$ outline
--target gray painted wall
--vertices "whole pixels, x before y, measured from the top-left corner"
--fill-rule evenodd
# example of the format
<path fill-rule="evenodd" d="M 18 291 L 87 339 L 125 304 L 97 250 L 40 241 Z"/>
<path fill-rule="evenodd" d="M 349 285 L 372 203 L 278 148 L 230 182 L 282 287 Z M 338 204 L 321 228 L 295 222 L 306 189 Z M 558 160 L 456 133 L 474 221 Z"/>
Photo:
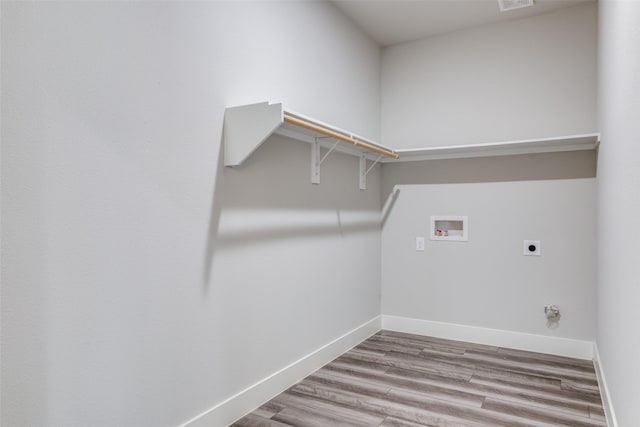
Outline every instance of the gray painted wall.
<path fill-rule="evenodd" d="M 637 364 L 640 359 L 640 336 L 638 332 L 640 313 L 637 306 L 640 299 L 640 249 L 636 246 L 640 238 L 640 226 L 637 220 L 640 216 L 640 52 L 640 32 L 637 27 L 640 20 L 640 3 L 631 1 L 606 1 L 599 2 L 600 65 L 599 72 L 599 115 L 602 144 L 600 150 L 598 176 L 598 346 L 619 426 L 628 427 L 640 425 L 640 371 Z"/>
<path fill-rule="evenodd" d="M 576 339 L 591 340 L 595 338 L 596 313 L 595 288 L 595 180 L 591 178 L 566 180 L 416 185 L 399 185 L 393 206 L 385 220 L 382 233 L 382 314 Z M 429 241 L 429 219 L 431 215 L 456 215 L 469 217 L 469 242 Z M 563 313 L 558 329 L 548 329 L 543 312 L 544 304 L 557 304 Z M 542 257 L 523 256 L 523 239 L 541 240 Z M 425 252 L 416 252 L 415 236 L 426 236 Z"/>
<path fill-rule="evenodd" d="M 333 154 L 324 167 L 321 187 L 309 183 L 309 145 L 277 138 L 267 143 L 241 168 L 230 170 L 220 166 L 223 107 L 261 101 L 280 101 L 302 113 L 378 140 L 379 128 L 379 50 L 327 2 L 167 2 L 151 3 L 93 2 L 2 2 L 2 426 L 163 426 L 184 422 L 379 314 L 380 272 L 369 264 L 380 257 L 379 211 L 380 203 L 379 172 L 371 172 L 366 193 L 358 190 L 358 159 Z M 336 103 L 335 92 L 350 100 Z"/>
<path fill-rule="evenodd" d="M 548 14 L 465 30 L 387 48 L 382 51 L 382 143 L 405 148 L 471 144 L 548 137 L 596 132 L 596 96 L 597 12 L 595 2 L 562 9 Z"/>
<path fill-rule="evenodd" d="M 521 181 L 584 178 L 596 176 L 597 160 L 597 150 L 586 150 L 584 151 L 530 154 L 507 156 L 485 157 L 462 159 L 449 159 L 425 161 L 416 161 L 393 164 L 387 163 L 382 165 L 383 177 L 382 197 L 385 201 L 395 185 L 402 184 L 413 184 L 481 183 L 486 182 Z"/>
<path fill-rule="evenodd" d="M 396 200 L 383 212 L 382 253 L 382 274 L 383 314 L 571 338 L 591 340 L 595 338 L 595 197 L 596 151 L 588 151 L 385 164 L 383 168 L 382 200 Z M 382 69 L 382 131 L 384 143 L 415 147 L 480 143 L 595 132 L 596 50 L 596 4 L 583 4 L 544 15 L 462 31 L 383 49 Z M 429 215 L 469 215 L 471 239 L 466 243 L 427 241 L 425 252 L 415 252 L 415 236 L 428 236 Z M 558 329 L 547 329 L 542 307 L 548 303 L 558 304 L 564 313 Z M 544 256 L 536 258 L 522 256 L 523 239 L 541 239 Z"/>

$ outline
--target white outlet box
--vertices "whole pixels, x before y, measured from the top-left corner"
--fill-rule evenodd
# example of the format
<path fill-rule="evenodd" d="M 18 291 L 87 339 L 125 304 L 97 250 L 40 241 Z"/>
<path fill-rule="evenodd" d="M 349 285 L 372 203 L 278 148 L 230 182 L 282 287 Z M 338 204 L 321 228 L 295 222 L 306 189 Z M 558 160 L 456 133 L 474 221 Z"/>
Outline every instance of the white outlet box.
<path fill-rule="evenodd" d="M 416 251 L 424 251 L 425 249 L 425 238 L 423 237 L 416 237 L 415 242 L 416 245 L 415 248 Z"/>
<path fill-rule="evenodd" d="M 523 255 L 528 256 L 541 256 L 541 247 L 540 240 L 524 240 L 523 245 Z"/>

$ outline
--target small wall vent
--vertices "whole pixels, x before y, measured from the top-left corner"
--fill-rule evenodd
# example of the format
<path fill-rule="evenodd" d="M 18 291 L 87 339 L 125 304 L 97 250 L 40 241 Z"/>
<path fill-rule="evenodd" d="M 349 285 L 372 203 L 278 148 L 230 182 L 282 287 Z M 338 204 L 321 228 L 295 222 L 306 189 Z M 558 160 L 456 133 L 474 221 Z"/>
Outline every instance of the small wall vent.
<path fill-rule="evenodd" d="M 534 5 L 534 0 L 498 0 L 500 11 L 503 12 L 522 8 L 532 6 Z"/>

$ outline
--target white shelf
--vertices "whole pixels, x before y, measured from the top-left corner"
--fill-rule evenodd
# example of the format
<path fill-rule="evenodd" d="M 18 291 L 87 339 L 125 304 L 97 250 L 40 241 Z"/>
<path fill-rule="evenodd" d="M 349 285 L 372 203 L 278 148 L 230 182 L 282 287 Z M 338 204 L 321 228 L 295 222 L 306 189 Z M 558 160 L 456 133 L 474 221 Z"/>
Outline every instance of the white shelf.
<path fill-rule="evenodd" d="M 290 114 L 370 145 L 397 153 L 400 159 L 386 158 L 380 159 L 381 162 L 395 162 L 496 156 L 569 151 L 592 150 L 598 146 L 599 138 L 598 133 L 491 143 L 394 150 L 353 133 L 285 109 L 281 103 L 271 104 L 266 102 L 226 108 L 224 120 L 224 154 L 226 166 L 239 166 L 263 143 L 274 133 L 309 143 L 318 142 L 327 149 L 333 147 L 333 141 L 316 132 L 284 122 L 284 114 Z M 364 153 L 372 160 L 377 158 L 378 154 L 353 145 L 337 144 L 334 150 L 353 155 L 360 156 Z"/>
<path fill-rule="evenodd" d="M 364 155 L 371 160 L 378 159 L 379 154 L 365 147 L 393 152 L 393 150 L 356 134 L 322 122 L 284 108 L 280 102 L 272 104 L 266 102 L 226 108 L 224 119 L 224 166 L 239 166 L 274 133 L 312 144 L 318 142 L 320 146 L 356 156 Z M 306 128 L 285 122 L 285 116 L 291 116 L 340 135 L 344 138 L 352 140 L 357 145 L 341 143 L 334 145 L 336 139 Z"/>
<path fill-rule="evenodd" d="M 384 162 L 413 161 L 464 158 L 512 155 L 570 151 L 593 150 L 599 145 L 599 133 L 590 134 L 576 135 L 515 141 L 480 144 L 423 148 L 394 150 L 401 156 L 399 160 L 388 159 L 381 160 Z"/>
<path fill-rule="evenodd" d="M 225 108 L 223 131 L 224 153 L 224 166 L 236 166 L 241 164 L 271 135 L 275 132 L 282 123 L 282 108 L 281 104 L 261 103 L 236 107 Z"/>
<path fill-rule="evenodd" d="M 480 144 L 394 150 L 353 133 L 285 109 L 281 103 L 262 103 L 225 108 L 223 137 L 224 147 L 224 165 L 232 167 L 240 165 L 273 134 L 278 134 L 311 144 L 311 183 L 320 184 L 320 166 L 333 150 L 360 157 L 359 175 L 360 189 L 366 189 L 366 176 L 378 161 L 387 163 L 396 162 L 480 157 L 569 151 L 592 150 L 598 146 L 599 134 L 591 134 Z M 321 156 L 321 146 L 327 150 Z"/>

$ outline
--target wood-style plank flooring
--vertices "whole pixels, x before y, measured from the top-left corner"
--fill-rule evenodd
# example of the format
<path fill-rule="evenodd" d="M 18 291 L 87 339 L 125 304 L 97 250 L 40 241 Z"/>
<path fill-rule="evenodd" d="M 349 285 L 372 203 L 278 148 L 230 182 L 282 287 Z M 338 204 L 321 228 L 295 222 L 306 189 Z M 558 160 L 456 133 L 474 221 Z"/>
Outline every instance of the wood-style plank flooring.
<path fill-rule="evenodd" d="M 504 426 L 508 427 L 541 426 L 606 426 L 602 404 L 593 364 L 589 361 L 389 331 L 381 331 L 232 425 L 239 427 L 283 427 L 288 426 L 313 427 L 349 426 L 414 427 Z"/>

